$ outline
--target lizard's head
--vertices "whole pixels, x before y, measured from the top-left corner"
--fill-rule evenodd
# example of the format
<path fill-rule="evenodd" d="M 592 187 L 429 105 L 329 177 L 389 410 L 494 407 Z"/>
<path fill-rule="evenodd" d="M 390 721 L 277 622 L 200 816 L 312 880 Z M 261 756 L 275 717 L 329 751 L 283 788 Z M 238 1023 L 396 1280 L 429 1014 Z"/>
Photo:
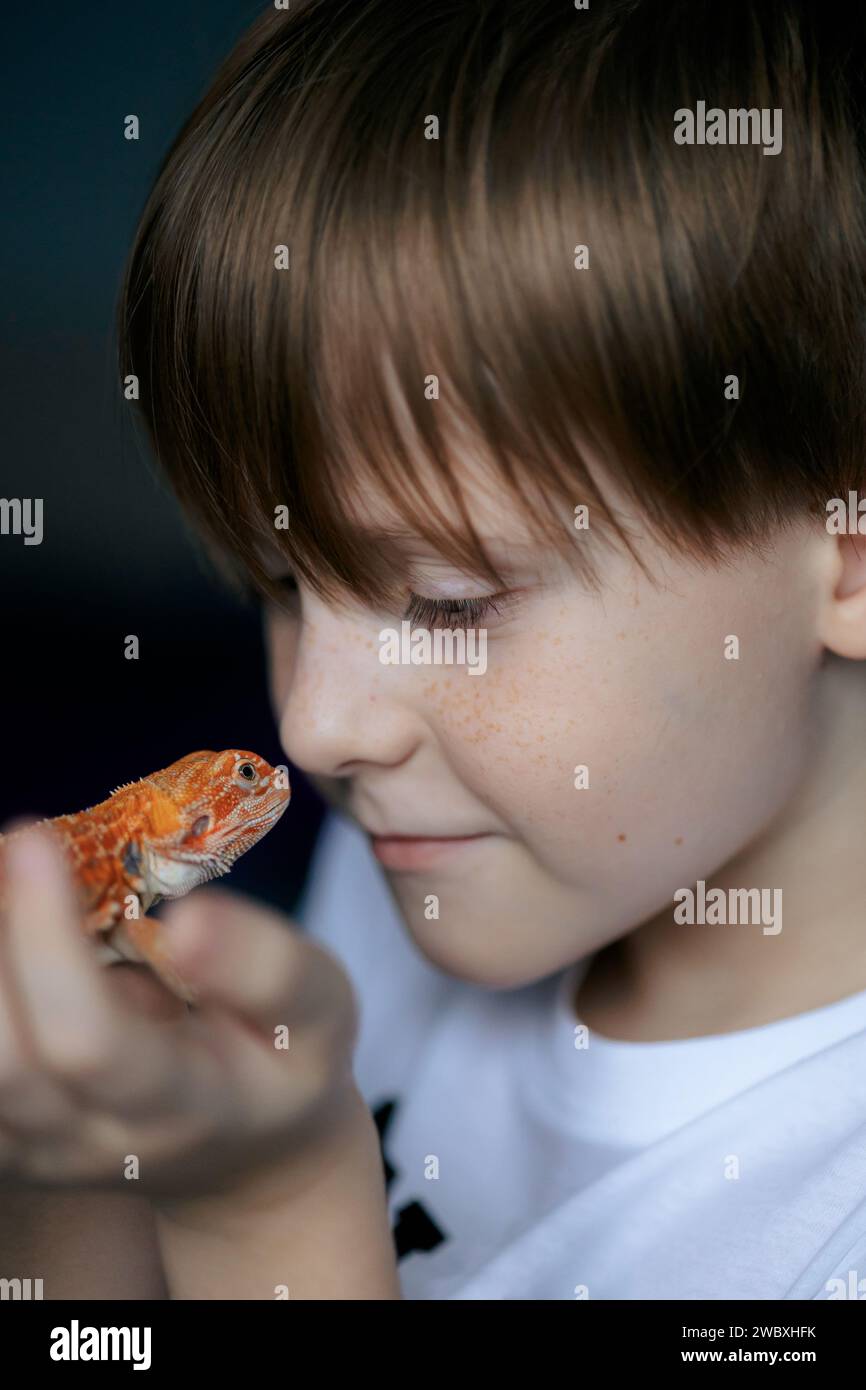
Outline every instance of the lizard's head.
<path fill-rule="evenodd" d="M 270 830 L 289 805 L 291 793 L 286 767 L 274 767 L 256 754 L 242 750 L 226 750 L 221 752 L 203 751 L 190 754 L 164 770 L 142 780 L 154 789 L 151 812 L 142 843 L 142 865 L 150 890 L 164 897 L 180 897 L 194 887 L 228 872 L 235 861 Z"/>

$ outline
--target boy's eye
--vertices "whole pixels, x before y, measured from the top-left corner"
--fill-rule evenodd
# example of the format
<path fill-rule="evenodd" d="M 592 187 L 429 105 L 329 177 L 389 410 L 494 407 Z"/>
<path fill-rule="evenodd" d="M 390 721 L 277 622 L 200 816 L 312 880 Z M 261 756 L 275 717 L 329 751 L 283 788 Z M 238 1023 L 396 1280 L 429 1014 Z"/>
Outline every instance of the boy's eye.
<path fill-rule="evenodd" d="M 446 627 L 464 629 L 481 625 L 484 619 L 492 612 L 499 616 L 503 607 L 514 601 L 516 595 L 506 592 L 468 598 L 431 599 L 412 593 L 409 604 L 402 618 L 424 628 Z"/>

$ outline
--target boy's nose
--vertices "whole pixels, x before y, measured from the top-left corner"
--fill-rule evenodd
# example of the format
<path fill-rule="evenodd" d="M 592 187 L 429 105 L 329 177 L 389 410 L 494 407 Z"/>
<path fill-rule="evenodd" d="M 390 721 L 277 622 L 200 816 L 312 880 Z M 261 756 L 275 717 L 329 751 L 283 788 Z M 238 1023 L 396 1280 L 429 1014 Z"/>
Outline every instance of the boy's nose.
<path fill-rule="evenodd" d="M 398 764 L 411 754 L 422 733 L 422 719 L 409 701 L 407 679 L 413 673 L 396 666 L 383 666 L 379 660 L 379 622 L 341 620 L 332 615 L 326 620 L 317 619 L 302 625 L 297 637 L 291 673 L 277 715 L 282 746 L 288 759 L 310 775 L 345 776 L 354 763 Z"/>

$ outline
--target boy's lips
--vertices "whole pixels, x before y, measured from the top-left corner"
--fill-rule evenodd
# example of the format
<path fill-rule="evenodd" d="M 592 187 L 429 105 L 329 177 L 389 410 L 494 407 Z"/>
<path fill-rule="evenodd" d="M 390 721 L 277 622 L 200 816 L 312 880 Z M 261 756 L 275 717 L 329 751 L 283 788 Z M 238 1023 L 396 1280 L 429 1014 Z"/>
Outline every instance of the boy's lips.
<path fill-rule="evenodd" d="M 409 871 L 426 868 L 446 857 L 489 836 L 487 832 L 468 836 L 408 836 L 404 835 L 370 836 L 371 845 L 374 855 L 384 867 L 399 871 Z"/>

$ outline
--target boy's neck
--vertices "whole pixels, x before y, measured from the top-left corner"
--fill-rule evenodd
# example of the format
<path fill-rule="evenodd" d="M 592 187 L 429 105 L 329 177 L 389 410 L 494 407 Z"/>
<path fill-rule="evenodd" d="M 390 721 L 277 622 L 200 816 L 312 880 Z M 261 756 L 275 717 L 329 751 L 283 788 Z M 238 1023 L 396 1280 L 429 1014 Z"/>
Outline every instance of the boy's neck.
<path fill-rule="evenodd" d="M 817 1008 L 866 989 L 866 666 L 828 656 L 817 678 L 813 745 L 796 791 L 765 831 L 738 855 L 706 879 L 706 889 L 782 889 L 782 929 L 768 935 L 758 922 L 677 924 L 671 907 L 597 954 L 574 998 L 578 1018 L 605 1036 L 633 1041 L 653 1041 L 729 1032 L 757 1026 Z"/>

